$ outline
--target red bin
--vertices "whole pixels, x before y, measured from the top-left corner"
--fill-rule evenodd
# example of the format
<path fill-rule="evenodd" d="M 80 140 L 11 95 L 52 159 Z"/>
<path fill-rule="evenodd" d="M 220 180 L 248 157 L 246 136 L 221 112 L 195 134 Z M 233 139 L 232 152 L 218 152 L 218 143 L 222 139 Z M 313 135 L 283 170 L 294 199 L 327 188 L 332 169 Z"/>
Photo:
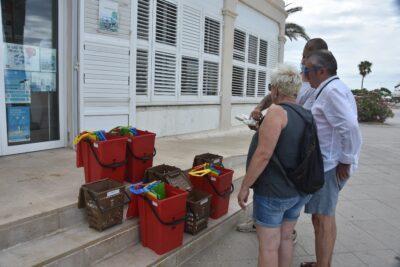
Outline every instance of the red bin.
<path fill-rule="evenodd" d="M 146 169 L 152 167 L 153 163 L 153 158 L 155 155 L 155 147 L 154 149 L 155 142 L 155 138 L 156 134 L 146 131 L 137 130 L 138 135 L 134 136 L 128 137 L 127 158 L 128 158 L 127 165 L 127 177 L 129 182 L 136 183 L 142 180 Z"/>
<path fill-rule="evenodd" d="M 107 140 L 101 141 L 94 141 L 96 142 L 82 140 L 77 147 L 77 163 L 78 167 L 83 164 L 85 176 L 85 182 L 87 183 L 96 181 L 101 179 L 108 178 L 115 180 L 122 183 L 125 177 L 126 163 L 126 149 L 127 137 L 115 136 L 106 133 Z"/>
<path fill-rule="evenodd" d="M 138 198 L 140 197 L 134 194 L 131 194 L 131 200 L 128 207 L 126 218 L 129 219 L 135 218 L 139 216 L 138 203 Z"/>
<path fill-rule="evenodd" d="M 141 196 L 138 198 L 140 229 L 140 236 L 143 247 L 148 247 L 160 255 L 172 250 L 182 245 L 183 240 L 184 224 L 186 212 L 186 203 L 188 192 L 171 186 L 169 184 L 165 184 L 166 194 L 166 198 L 161 200 L 150 199 L 146 196 Z"/>
<path fill-rule="evenodd" d="M 212 195 L 211 204 L 211 212 L 210 217 L 213 219 L 217 219 L 224 215 L 228 212 L 230 196 L 234 189 L 232 182 L 233 176 L 234 171 L 232 170 L 217 166 L 213 167 L 217 169 L 222 173 L 217 177 L 207 175 L 202 177 L 189 176 L 194 188 L 195 188 L 208 193 Z"/>

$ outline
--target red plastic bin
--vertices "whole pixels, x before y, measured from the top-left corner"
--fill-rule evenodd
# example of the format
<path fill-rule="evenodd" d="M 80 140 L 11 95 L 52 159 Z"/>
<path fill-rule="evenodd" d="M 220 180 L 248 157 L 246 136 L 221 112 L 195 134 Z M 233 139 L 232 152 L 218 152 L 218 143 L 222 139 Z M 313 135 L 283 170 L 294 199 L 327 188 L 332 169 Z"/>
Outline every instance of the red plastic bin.
<path fill-rule="evenodd" d="M 155 138 L 156 134 L 148 131 L 137 130 L 138 135 L 134 136 L 128 137 L 127 150 L 127 177 L 130 182 L 135 183 L 140 181 L 143 179 L 145 170 L 153 166 L 153 158 L 155 155 L 156 151 L 154 147 L 155 143 Z"/>
<path fill-rule="evenodd" d="M 93 142 L 89 141 L 82 141 L 78 144 L 76 154 L 77 152 L 77 165 L 78 167 L 83 165 L 84 169 L 86 183 L 93 182 L 101 179 L 108 178 L 115 180 L 119 182 L 123 182 L 125 177 L 126 165 L 126 149 L 127 137 L 115 136 L 106 133 L 107 140 L 103 141 L 97 141 Z"/>
<path fill-rule="evenodd" d="M 128 206 L 128 208 L 126 218 L 129 219 L 135 218 L 139 216 L 138 202 L 139 196 L 135 195 L 136 194 L 131 194 L 131 200 Z"/>
<path fill-rule="evenodd" d="M 138 198 L 140 229 L 140 236 L 143 247 L 148 247 L 160 255 L 172 250 L 182 245 L 184 228 L 184 221 L 186 213 L 186 203 L 188 192 L 165 184 L 166 194 L 166 198 L 161 200 L 151 200 L 145 196 L 141 196 Z"/>
<path fill-rule="evenodd" d="M 234 171 L 226 168 L 215 166 L 215 168 L 221 171 L 220 175 L 217 177 L 207 175 L 203 177 L 190 176 L 190 179 L 194 187 L 195 188 L 208 193 L 212 195 L 211 204 L 211 211 L 210 218 L 217 219 L 224 215 L 228 212 L 230 196 L 234 189 L 232 182 L 233 176 Z"/>

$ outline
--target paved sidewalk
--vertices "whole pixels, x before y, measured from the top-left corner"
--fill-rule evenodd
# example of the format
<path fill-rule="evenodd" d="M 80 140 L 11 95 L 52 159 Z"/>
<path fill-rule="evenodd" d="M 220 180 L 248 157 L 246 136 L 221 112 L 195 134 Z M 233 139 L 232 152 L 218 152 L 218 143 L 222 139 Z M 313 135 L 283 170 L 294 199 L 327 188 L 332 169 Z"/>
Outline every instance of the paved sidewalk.
<path fill-rule="evenodd" d="M 389 267 L 400 267 L 400 130 L 400 110 L 395 110 L 396 117 L 389 120 L 385 125 L 373 124 L 362 124 L 363 145 L 359 169 L 344 188 L 337 208 L 338 238 L 336 244 L 333 266 L 343 267 L 360 266 Z M 230 234 L 205 250 L 190 261 L 186 266 L 257 266 L 258 242 L 255 234 L 239 233 L 233 230 Z M 313 230 L 310 218 L 303 213 L 296 227 L 299 234 L 293 266 L 298 266 L 303 261 L 314 260 L 314 241 Z"/>
<path fill-rule="evenodd" d="M 76 204 L 80 186 L 84 183 L 83 168 L 77 169 L 75 165 L 75 152 L 71 149 L 56 149 L 45 151 L 0 157 L 0 227 L 28 217 L 37 215 L 70 205 Z M 184 169 L 190 168 L 195 155 L 208 152 L 217 154 L 227 157 L 246 155 L 252 132 L 245 126 L 234 128 L 228 132 L 211 131 L 204 133 L 192 134 L 172 137 L 156 138 L 157 154 L 155 158 L 154 165 L 165 163 Z"/>

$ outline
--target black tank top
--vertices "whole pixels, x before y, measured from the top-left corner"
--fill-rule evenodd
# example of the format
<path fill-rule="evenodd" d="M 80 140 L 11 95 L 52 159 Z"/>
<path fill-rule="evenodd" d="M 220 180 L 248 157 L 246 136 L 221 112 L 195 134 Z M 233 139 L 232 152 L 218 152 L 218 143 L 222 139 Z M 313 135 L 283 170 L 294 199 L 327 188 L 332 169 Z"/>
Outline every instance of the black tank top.
<path fill-rule="evenodd" d="M 287 113 L 287 125 L 282 131 L 278 140 L 275 152 L 283 166 L 289 171 L 296 168 L 300 162 L 300 144 L 303 133 L 305 127 L 305 123 L 299 115 L 289 107 L 282 105 L 281 107 L 285 109 Z M 253 185 L 254 192 L 259 195 L 280 198 L 289 198 L 298 196 L 300 194 L 283 176 L 279 169 L 271 159 L 264 170 Z M 257 130 L 253 137 L 249 149 L 247 158 L 246 169 L 249 167 L 250 161 L 257 147 L 259 135 Z M 312 116 L 311 112 L 297 105 L 299 111 L 304 112 L 305 117 Z M 293 106 L 297 104 L 289 104 Z"/>

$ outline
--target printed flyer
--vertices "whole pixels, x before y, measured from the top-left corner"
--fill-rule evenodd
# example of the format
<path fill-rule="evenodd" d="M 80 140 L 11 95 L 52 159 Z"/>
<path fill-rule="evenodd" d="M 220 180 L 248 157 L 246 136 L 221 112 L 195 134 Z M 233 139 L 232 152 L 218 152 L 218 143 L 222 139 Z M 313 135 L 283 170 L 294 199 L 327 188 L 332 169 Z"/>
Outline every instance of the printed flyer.
<path fill-rule="evenodd" d="M 45 72 L 56 72 L 57 60 L 57 51 L 56 49 L 46 48 L 40 48 L 40 71 Z"/>
<path fill-rule="evenodd" d="M 23 142 L 30 141 L 30 107 L 26 105 L 22 106 L 17 106 L 7 105 L 7 115 L 8 137 L 8 142 L 10 143 Z"/>
<path fill-rule="evenodd" d="M 29 72 L 28 75 L 29 85 L 32 92 L 55 92 L 56 90 L 56 73 L 47 72 Z"/>
<path fill-rule="evenodd" d="M 5 98 L 6 104 L 19 103 L 31 103 L 31 93 L 29 85 L 28 77 L 26 72 L 21 70 L 9 70 L 5 69 Z"/>
<path fill-rule="evenodd" d="M 33 71 L 40 71 L 40 56 L 39 47 L 34 46 L 22 45 L 10 43 L 6 43 L 4 51 L 4 63 L 6 69 L 18 70 Z"/>
<path fill-rule="evenodd" d="M 119 14 L 118 10 L 119 6 L 118 3 L 110 0 L 100 0 L 99 3 L 99 29 L 103 31 L 114 32 L 118 32 L 119 24 Z"/>

